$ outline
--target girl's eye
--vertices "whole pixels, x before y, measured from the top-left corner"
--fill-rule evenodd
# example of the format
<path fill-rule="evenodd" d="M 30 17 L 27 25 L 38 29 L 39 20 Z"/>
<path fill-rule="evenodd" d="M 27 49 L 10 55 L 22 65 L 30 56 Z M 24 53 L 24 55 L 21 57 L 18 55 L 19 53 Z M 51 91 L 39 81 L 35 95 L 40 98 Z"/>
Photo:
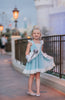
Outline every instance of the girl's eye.
<path fill-rule="evenodd" d="M 39 33 L 32 33 L 35 34 L 41 34 Z"/>

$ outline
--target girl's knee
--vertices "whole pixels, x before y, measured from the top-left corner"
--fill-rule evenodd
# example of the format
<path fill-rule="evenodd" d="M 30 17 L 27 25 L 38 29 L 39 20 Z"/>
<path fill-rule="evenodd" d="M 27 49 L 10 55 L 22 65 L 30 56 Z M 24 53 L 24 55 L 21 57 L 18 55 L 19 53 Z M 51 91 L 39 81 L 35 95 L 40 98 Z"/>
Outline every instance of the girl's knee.
<path fill-rule="evenodd" d="M 36 74 L 36 79 L 40 79 L 40 72 L 39 72 L 37 73 Z"/>
<path fill-rule="evenodd" d="M 31 73 L 30 78 L 34 78 L 34 74 L 32 74 Z"/>

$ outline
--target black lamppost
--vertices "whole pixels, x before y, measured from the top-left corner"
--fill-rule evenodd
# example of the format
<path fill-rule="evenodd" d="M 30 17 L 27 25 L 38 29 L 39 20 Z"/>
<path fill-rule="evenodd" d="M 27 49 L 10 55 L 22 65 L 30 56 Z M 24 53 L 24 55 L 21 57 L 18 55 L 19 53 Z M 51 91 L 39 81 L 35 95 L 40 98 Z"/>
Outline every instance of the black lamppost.
<path fill-rule="evenodd" d="M 15 21 L 15 28 L 17 28 L 17 21 L 19 14 L 19 10 L 16 9 L 18 8 L 14 8 L 13 13 L 13 18 L 15 19 L 14 23 Z"/>
<path fill-rule="evenodd" d="M 4 28 L 2 24 L 0 24 L 0 30 L 2 36 L 3 27 Z"/>

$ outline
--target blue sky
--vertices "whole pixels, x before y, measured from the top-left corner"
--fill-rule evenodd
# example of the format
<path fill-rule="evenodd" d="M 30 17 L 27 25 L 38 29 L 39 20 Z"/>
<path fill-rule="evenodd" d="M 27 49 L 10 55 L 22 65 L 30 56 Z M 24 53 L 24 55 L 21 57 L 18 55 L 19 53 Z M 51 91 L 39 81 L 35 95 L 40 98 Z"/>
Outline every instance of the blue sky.
<path fill-rule="evenodd" d="M 32 23 L 32 25 L 36 25 L 37 21 L 36 12 L 37 14 L 34 2 L 34 0 L 0 0 L 0 23 L 4 24 L 4 27 L 8 27 L 6 26 L 10 23 L 12 23 L 12 27 L 14 27 L 14 23 L 12 19 L 13 17 L 12 9 L 13 10 L 14 9 L 15 5 L 20 12 L 19 13 L 18 23 L 17 24 L 19 28 L 21 28 L 25 25 L 24 24 L 23 20 L 25 16 L 27 19 L 27 23 Z M 5 12 L 4 14 L 2 13 Z"/>

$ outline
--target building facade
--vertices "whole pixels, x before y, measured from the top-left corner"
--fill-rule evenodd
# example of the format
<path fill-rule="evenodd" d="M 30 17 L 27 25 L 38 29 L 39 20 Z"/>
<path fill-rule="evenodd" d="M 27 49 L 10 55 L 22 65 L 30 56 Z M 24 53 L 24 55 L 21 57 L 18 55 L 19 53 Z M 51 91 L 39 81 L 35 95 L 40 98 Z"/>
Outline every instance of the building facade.
<path fill-rule="evenodd" d="M 48 31 L 49 29 L 49 35 L 53 34 L 51 35 L 58 34 L 65 34 L 65 27 L 64 29 L 65 23 L 65 0 L 34 0 L 36 9 L 37 9 L 37 23 L 42 30 L 44 26 L 45 27 L 46 27 Z"/>

